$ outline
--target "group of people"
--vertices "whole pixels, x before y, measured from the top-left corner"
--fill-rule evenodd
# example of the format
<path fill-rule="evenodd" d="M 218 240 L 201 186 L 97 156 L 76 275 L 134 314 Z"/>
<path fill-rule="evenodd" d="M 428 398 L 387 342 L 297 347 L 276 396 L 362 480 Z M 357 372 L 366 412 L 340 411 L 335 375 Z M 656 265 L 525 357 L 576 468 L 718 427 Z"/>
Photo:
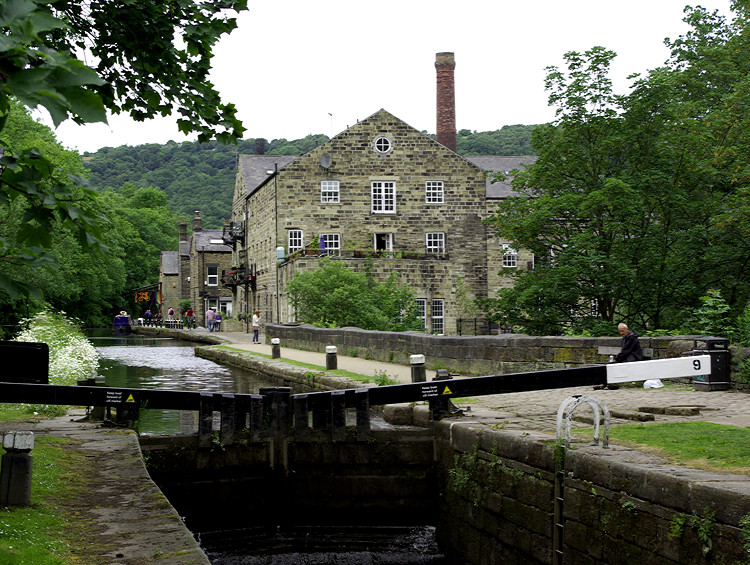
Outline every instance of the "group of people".
<path fill-rule="evenodd" d="M 216 332 L 220 331 L 223 318 L 220 311 L 216 311 L 212 308 L 209 308 L 206 312 L 206 326 L 210 332 Z"/>

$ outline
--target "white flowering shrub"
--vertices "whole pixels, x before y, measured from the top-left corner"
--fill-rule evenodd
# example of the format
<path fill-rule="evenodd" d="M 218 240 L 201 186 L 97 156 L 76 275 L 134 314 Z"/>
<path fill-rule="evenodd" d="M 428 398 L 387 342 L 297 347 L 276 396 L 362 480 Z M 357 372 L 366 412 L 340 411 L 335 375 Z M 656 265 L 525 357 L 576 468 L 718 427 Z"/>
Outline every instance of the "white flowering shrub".
<path fill-rule="evenodd" d="M 84 335 L 79 324 L 74 320 L 67 318 L 64 312 L 54 312 L 50 310 L 43 310 L 35 316 L 21 321 L 23 330 L 15 337 L 13 341 L 30 342 L 42 342 L 47 344 L 49 348 L 49 380 L 50 384 L 67 385 L 76 385 L 78 380 L 82 380 L 95 376 L 98 368 L 99 358 L 95 348 Z M 41 412 L 51 412 L 47 407 L 33 406 L 33 410 Z"/>

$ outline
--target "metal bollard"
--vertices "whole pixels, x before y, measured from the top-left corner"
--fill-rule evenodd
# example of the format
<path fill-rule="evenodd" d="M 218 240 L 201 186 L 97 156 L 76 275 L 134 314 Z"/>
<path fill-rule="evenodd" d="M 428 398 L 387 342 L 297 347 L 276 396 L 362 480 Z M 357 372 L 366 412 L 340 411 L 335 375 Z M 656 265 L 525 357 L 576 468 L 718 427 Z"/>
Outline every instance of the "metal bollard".
<path fill-rule="evenodd" d="M 337 346 L 326 346 L 326 370 L 337 370 Z"/>
<path fill-rule="evenodd" d="M 273 338 L 271 339 L 272 349 L 272 358 L 275 359 L 280 358 L 280 339 L 278 338 Z"/>
<path fill-rule="evenodd" d="M 28 506 L 30 502 L 33 456 L 29 453 L 33 449 L 34 439 L 33 432 L 29 431 L 6 432 L 3 439 L 3 446 L 6 451 L 2 456 L 0 464 L 0 506 Z"/>
<path fill-rule="evenodd" d="M 426 378 L 425 357 L 423 354 L 410 355 L 411 373 L 411 379 L 413 383 L 420 382 L 426 382 Z"/>

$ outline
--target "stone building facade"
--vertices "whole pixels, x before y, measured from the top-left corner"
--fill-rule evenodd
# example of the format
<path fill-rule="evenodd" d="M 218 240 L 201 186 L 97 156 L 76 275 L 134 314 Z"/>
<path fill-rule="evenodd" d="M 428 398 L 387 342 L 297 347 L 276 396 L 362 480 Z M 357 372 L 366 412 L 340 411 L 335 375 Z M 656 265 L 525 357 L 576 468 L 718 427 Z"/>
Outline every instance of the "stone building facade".
<path fill-rule="evenodd" d="M 488 213 L 487 192 L 495 190 L 482 167 L 462 157 L 382 109 L 301 157 L 240 155 L 232 214 L 235 248 L 232 272 L 241 274 L 228 284 L 235 291 L 234 300 L 243 313 L 260 309 L 266 322 L 294 322 L 294 313 L 285 292 L 286 282 L 299 271 L 317 268 L 323 239 L 325 254 L 343 260 L 354 270 L 364 269 L 366 255 L 373 265 L 376 278 L 384 282 L 393 273 L 414 291 L 424 317 L 426 332 L 451 335 L 457 332 L 457 320 L 471 314 L 462 310 L 474 297 L 488 297 L 490 275 L 493 288 L 502 285 L 490 271 L 503 257 L 488 260 L 488 244 L 502 250 L 502 244 L 489 238 L 484 221 Z"/>
<path fill-rule="evenodd" d="M 209 307 L 232 315 L 232 291 L 221 284 L 221 273 L 230 267 L 232 260 L 232 248 L 226 245 L 222 239 L 222 230 L 203 230 L 200 214 L 196 212 L 192 222 L 192 235 L 188 235 L 187 223 L 183 220 L 179 226 L 179 251 L 163 251 L 161 255 L 160 275 L 159 280 L 162 291 L 162 313 L 165 318 L 170 307 L 179 313 L 181 300 L 189 300 L 199 325 L 205 325 L 205 313 Z"/>

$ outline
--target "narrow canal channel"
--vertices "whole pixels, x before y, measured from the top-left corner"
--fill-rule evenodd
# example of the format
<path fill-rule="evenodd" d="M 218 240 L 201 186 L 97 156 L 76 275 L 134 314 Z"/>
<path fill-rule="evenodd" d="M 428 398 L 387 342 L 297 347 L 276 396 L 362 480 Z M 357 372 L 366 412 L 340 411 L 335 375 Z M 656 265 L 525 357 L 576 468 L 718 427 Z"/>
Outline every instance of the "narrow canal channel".
<path fill-rule="evenodd" d="M 332 531 L 311 523 L 308 528 L 280 529 L 269 536 L 267 528 L 260 532 L 249 530 L 194 532 L 213 565 L 318 564 L 396 565 L 425 564 L 442 565 L 444 561 L 435 542 L 434 528 L 427 526 L 404 529 L 387 525 L 364 528 L 352 527 Z M 260 387 L 279 386 L 283 383 L 236 368 L 222 366 L 194 355 L 194 343 L 165 338 L 133 335 L 112 337 L 111 332 L 92 330 L 88 335 L 100 355 L 100 372 L 108 386 L 121 387 L 241 393 L 257 393 Z M 180 416 L 178 411 L 146 410 L 140 413 L 139 433 L 149 435 L 176 435 L 180 433 Z M 184 515 L 185 509 L 177 508 Z"/>

